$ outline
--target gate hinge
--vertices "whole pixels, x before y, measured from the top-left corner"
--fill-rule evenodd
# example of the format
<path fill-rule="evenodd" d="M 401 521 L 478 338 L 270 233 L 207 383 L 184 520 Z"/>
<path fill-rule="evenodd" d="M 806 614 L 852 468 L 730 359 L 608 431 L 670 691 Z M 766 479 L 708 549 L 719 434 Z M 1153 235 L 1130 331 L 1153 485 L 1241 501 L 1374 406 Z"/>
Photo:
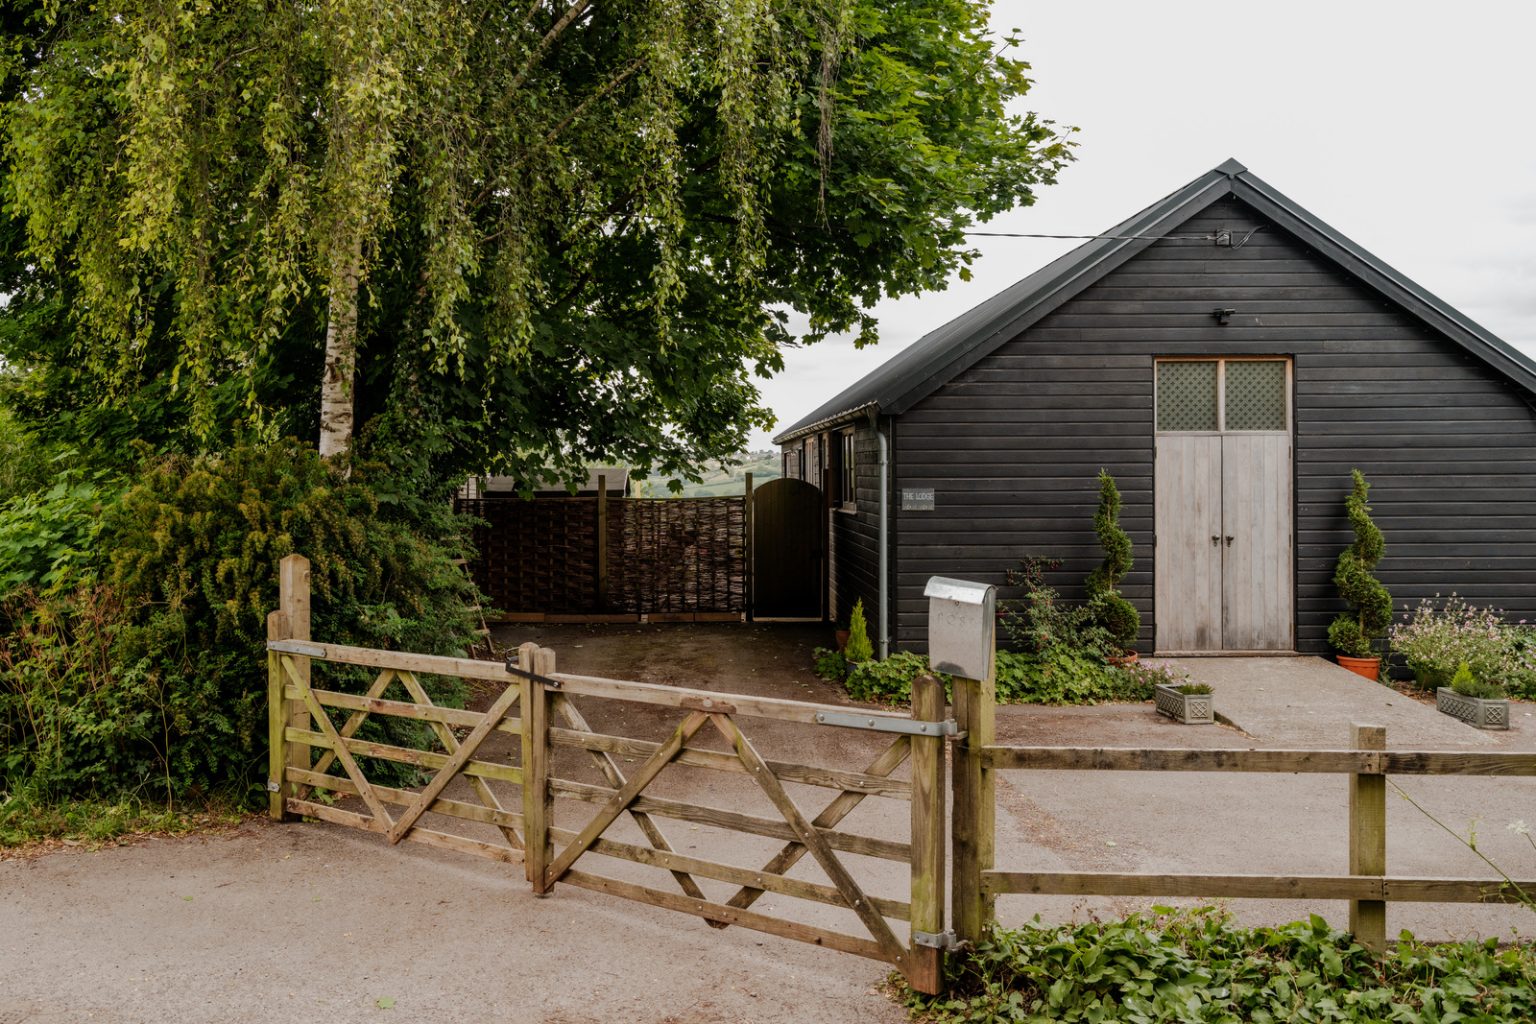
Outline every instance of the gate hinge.
<path fill-rule="evenodd" d="M 937 933 L 913 931 L 910 939 L 914 945 L 948 951 L 953 951 L 961 948 L 965 944 L 958 940 L 953 930 L 947 930 Z"/>
<path fill-rule="evenodd" d="M 269 779 L 266 784 L 266 788 L 268 792 L 276 793 L 280 791 L 281 787 L 279 783 Z"/>
<path fill-rule="evenodd" d="M 957 723 L 952 719 L 934 722 L 887 716 L 875 716 L 846 712 L 825 711 L 815 713 L 815 721 L 819 724 L 838 727 L 921 736 L 952 736 L 958 732 Z"/>

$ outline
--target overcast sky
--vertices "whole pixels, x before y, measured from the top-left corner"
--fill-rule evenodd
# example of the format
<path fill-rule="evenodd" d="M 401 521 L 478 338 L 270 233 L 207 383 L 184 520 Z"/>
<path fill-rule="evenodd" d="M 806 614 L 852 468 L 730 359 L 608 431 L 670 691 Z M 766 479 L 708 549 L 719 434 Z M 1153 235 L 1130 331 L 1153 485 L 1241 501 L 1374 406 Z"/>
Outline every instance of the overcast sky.
<path fill-rule="evenodd" d="M 1287 0 L 1283 3 L 996 0 L 992 23 L 997 30 L 1020 29 L 1037 83 L 1019 107 L 1079 128 L 1078 160 L 1030 206 L 992 220 L 983 230 L 1084 234 L 1102 231 L 1232 156 L 1261 178 L 1400 271 L 1529 355 L 1536 357 L 1536 78 L 1530 53 L 1536 7 L 1530 0 L 1465 0 L 1439 3 Z M 941 292 L 879 304 L 882 343 L 860 351 L 837 339 L 787 354 L 785 372 L 759 385 L 782 430 L 919 337 L 1077 244 L 1037 239 L 978 239 L 974 280 Z M 770 434 L 758 433 L 751 447 L 770 447 Z"/>

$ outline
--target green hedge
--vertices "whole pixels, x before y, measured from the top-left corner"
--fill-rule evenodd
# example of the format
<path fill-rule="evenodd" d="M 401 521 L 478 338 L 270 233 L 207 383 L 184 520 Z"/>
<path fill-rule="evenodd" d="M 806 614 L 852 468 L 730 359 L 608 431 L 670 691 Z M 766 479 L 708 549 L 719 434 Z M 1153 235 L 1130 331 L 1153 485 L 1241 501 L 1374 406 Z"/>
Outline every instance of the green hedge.
<path fill-rule="evenodd" d="M 474 638 L 474 587 L 450 559 L 466 552 L 462 529 L 445 502 L 403 504 L 388 498 L 396 486 L 367 465 L 343 473 L 323 463 L 309 446 L 287 442 L 197 458 L 171 458 L 148 463 L 128 488 L 100 510 L 89 559 L 73 561 L 69 574 L 38 578 L 8 598 L 0 650 L 0 802 L 150 795 L 168 803 L 218 796 L 246 804 L 264 799 L 266 724 L 265 616 L 276 605 L 278 560 L 294 551 L 311 558 L 313 634 L 330 642 L 460 655 Z M 420 723 L 371 719 L 364 730 L 381 739 L 424 736 Z M 320 671 L 328 688 L 362 690 L 370 673 L 328 665 Z M 458 681 L 425 679 L 436 701 L 461 703 Z M 56 518 L 71 523 L 82 497 L 67 488 L 52 501 L 67 506 Z M 380 764 L 380 779 L 399 770 Z"/>

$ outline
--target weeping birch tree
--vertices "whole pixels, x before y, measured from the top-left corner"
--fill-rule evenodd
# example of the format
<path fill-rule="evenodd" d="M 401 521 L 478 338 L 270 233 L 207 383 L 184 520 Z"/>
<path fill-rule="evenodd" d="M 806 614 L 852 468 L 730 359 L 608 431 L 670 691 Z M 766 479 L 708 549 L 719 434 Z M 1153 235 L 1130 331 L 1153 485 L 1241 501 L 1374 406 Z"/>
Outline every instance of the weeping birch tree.
<path fill-rule="evenodd" d="M 487 469 L 516 472 L 611 457 L 673 474 L 739 449 L 751 428 L 769 423 L 751 378 L 780 368 L 782 348 L 850 330 L 871 343 L 878 327 L 864 310 L 877 298 L 938 288 L 972 259 L 963 230 L 1032 197 L 1070 157 L 1070 142 L 1049 122 L 1008 108 L 1029 89 L 1028 67 L 989 29 L 981 0 L 111 0 L 85 5 L 43 0 L 11 18 L 3 67 L 4 197 L 21 274 L 13 310 L 67 295 L 67 313 L 43 333 L 0 329 L 0 354 L 29 372 L 33 411 L 76 404 L 131 411 L 131 424 L 171 446 L 214 446 L 237 436 L 307 433 L 332 455 L 360 440 L 428 454 L 443 473 Z"/>

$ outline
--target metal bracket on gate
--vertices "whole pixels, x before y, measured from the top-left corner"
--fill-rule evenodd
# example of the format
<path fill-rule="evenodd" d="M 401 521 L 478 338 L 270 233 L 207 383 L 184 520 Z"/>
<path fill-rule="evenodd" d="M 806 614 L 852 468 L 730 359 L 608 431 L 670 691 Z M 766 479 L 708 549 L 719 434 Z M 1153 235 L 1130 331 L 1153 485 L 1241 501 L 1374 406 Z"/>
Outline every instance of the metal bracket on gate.
<path fill-rule="evenodd" d="M 958 940 L 953 929 L 936 933 L 917 931 L 912 932 L 911 938 L 913 945 L 949 951 L 953 951 L 961 948 L 965 944 Z"/>
<path fill-rule="evenodd" d="M 923 736 L 952 736 L 958 733 L 957 723 L 952 719 L 936 722 L 929 722 L 893 717 L 877 717 L 847 712 L 824 711 L 815 713 L 815 721 L 819 724 L 838 727 Z"/>
<path fill-rule="evenodd" d="M 524 670 L 514 664 L 513 660 L 516 655 L 509 654 L 506 659 L 504 667 L 510 674 L 533 681 L 542 683 L 548 689 L 561 689 L 562 685 L 560 681 L 551 677 L 546 677 L 533 672 Z"/>

